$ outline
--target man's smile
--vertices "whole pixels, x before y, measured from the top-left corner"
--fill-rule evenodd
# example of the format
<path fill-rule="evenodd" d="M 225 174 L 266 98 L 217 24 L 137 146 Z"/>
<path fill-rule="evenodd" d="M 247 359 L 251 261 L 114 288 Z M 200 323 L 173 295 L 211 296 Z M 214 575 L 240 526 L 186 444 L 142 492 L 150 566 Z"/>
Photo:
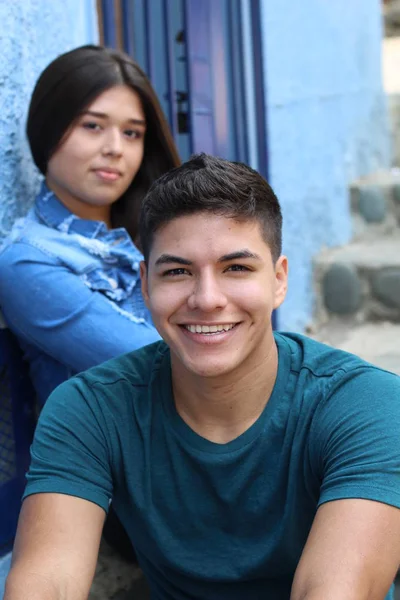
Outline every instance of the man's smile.
<path fill-rule="evenodd" d="M 226 323 L 222 324 L 212 324 L 208 325 L 194 324 L 185 324 L 181 326 L 186 329 L 190 332 L 193 333 L 210 334 L 214 334 L 228 331 L 235 327 L 238 323 Z"/>

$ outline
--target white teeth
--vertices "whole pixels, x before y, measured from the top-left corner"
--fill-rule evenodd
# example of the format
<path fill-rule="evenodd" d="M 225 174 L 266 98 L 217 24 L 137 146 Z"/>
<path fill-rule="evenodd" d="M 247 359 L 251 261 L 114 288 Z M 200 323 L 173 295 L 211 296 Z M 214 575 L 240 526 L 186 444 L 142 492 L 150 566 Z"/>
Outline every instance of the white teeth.
<path fill-rule="evenodd" d="M 234 323 L 232 324 L 210 325 L 211 326 L 205 325 L 185 325 L 186 329 L 192 333 L 198 333 L 207 334 L 218 333 L 224 331 L 228 331 L 236 325 Z"/>

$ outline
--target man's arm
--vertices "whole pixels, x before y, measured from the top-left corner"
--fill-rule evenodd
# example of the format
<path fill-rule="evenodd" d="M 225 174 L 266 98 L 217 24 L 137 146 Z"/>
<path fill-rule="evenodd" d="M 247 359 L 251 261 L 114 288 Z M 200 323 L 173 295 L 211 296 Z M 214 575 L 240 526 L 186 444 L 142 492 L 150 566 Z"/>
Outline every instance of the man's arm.
<path fill-rule="evenodd" d="M 23 502 L 13 554 L 12 568 L 7 579 L 4 600 L 87 600 L 95 570 L 102 529 L 105 518 L 105 511 L 94 503 L 76 497 L 60 494 L 46 493 L 31 495 Z"/>
<path fill-rule="evenodd" d="M 292 589 L 291 600 L 384 600 L 394 579 L 400 563 L 400 509 L 375 501 L 356 499 L 345 499 L 324 503 L 318 510 L 311 531 L 296 572 Z"/>

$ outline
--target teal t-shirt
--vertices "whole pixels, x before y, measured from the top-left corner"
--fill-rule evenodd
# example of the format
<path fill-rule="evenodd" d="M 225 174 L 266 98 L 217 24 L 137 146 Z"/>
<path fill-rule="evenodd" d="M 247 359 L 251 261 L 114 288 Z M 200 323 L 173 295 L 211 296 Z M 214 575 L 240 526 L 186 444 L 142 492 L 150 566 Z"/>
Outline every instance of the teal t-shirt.
<path fill-rule="evenodd" d="M 275 334 L 279 355 L 278 373 L 273 392 L 260 417 L 246 432 L 227 444 L 216 444 L 198 435 L 177 415 L 172 394 L 169 350 L 163 341 L 104 363 L 62 384 L 50 397 L 40 417 L 32 449 L 32 461 L 25 495 L 41 492 L 56 492 L 82 497 L 108 510 L 110 500 L 131 538 L 155 600 L 257 600 L 289 600 L 293 577 L 319 504 L 342 498 L 370 499 L 400 507 L 400 377 L 367 364 L 356 357 L 295 334 Z"/>

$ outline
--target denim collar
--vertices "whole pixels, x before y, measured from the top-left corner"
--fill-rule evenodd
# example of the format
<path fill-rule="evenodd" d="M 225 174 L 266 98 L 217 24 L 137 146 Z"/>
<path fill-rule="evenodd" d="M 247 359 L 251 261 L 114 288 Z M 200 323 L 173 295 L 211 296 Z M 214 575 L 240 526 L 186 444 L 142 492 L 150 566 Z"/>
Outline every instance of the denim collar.
<path fill-rule="evenodd" d="M 56 196 L 48 187 L 44 180 L 35 202 L 35 211 L 40 220 L 50 227 L 65 233 L 75 233 L 90 238 L 100 237 L 107 234 L 108 230 L 106 226 L 103 222 L 83 219 L 73 214 Z"/>

